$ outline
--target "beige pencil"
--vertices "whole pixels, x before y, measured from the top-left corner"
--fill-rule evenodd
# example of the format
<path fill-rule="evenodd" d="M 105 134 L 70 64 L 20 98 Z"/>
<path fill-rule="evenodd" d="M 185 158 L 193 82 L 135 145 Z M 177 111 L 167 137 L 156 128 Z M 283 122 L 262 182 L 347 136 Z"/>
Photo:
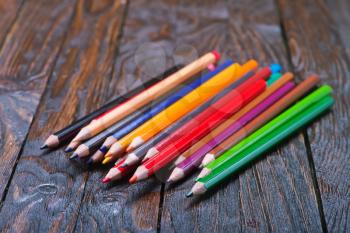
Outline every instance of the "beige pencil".
<path fill-rule="evenodd" d="M 208 53 L 171 75 L 167 78 L 161 81 L 142 92 L 136 96 L 113 109 L 109 112 L 100 118 L 93 121 L 88 125 L 84 127 L 72 141 L 71 143 L 75 144 L 87 139 L 95 135 L 110 126 L 114 123 L 126 116 L 132 112 L 148 103 L 153 100 L 166 93 L 176 86 L 185 81 L 192 76 L 205 69 L 211 64 L 216 62 L 220 57 L 217 52 L 213 51 L 213 52 Z"/>

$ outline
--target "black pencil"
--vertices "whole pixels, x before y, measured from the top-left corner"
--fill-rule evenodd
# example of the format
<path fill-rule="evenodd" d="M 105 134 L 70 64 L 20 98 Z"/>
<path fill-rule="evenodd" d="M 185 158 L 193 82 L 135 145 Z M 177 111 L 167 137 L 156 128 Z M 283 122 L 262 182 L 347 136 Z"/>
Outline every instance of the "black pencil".
<path fill-rule="evenodd" d="M 80 130 L 80 129 L 88 124 L 94 119 L 119 104 L 127 100 L 136 95 L 145 89 L 153 85 L 159 81 L 162 80 L 171 74 L 175 72 L 182 67 L 179 65 L 171 68 L 167 70 L 162 74 L 158 76 L 153 78 L 147 82 L 141 85 L 129 92 L 123 95 L 116 98 L 100 108 L 89 114 L 79 119 L 68 126 L 54 133 L 47 138 L 45 142 L 40 148 L 41 149 L 49 148 L 53 148 L 63 143 L 72 139 Z"/>
<path fill-rule="evenodd" d="M 78 156 L 81 158 L 89 155 L 92 151 L 96 150 L 100 146 L 101 146 L 107 137 L 124 128 L 137 119 L 142 115 L 148 112 L 155 106 L 156 106 L 162 102 L 179 89 L 182 86 L 178 86 L 165 95 L 150 103 L 135 111 L 131 114 L 124 118 L 105 130 L 100 133 L 94 137 L 91 138 L 82 144 L 75 150 L 73 154 L 70 158 L 73 159 L 77 157 Z"/>
<path fill-rule="evenodd" d="M 149 110 L 150 106 L 147 105 L 142 108 L 137 110 L 130 115 L 103 131 L 94 137 L 85 142 L 78 147 L 70 158 L 72 159 L 78 156 L 80 157 L 84 157 L 89 155 L 92 151 L 98 149 L 99 147 L 104 141 L 107 137 L 124 127 L 135 119 Z"/>

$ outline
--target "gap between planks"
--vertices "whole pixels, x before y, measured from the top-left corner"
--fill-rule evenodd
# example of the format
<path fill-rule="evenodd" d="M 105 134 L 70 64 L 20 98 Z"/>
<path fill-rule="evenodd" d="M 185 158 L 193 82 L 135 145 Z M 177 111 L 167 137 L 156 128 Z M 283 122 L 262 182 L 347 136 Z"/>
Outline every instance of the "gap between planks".
<path fill-rule="evenodd" d="M 64 42 L 70 27 L 74 18 L 78 1 L 77 1 L 74 7 L 74 10 L 70 18 L 65 32 L 56 57 L 54 59 L 52 67 L 50 71 L 49 70 L 49 75 L 44 91 L 40 97 L 39 102 L 36 109 L 27 131 L 24 139 L 21 145 L 21 147 L 17 156 L 9 178 L 0 201 L 0 213 L 1 211 L 4 203 L 6 199 L 9 188 L 11 184 L 11 182 L 16 170 L 18 162 L 20 159 L 25 145 L 30 131 L 34 121 L 36 119 L 38 112 L 39 107 L 42 101 L 45 94 L 47 85 L 52 76 L 57 60 L 62 50 Z M 24 4 L 24 1 L 22 1 L 15 18 L 11 24 L 11 25 L 7 33 L 8 34 L 17 20 L 21 10 Z M 3 44 L 1 44 L 0 51 L 2 50 Z M 7 34 L 4 39 L 5 42 L 7 36 Z"/>
<path fill-rule="evenodd" d="M 323 207 L 322 200 L 320 192 L 316 175 L 315 166 L 314 162 L 310 143 L 308 137 L 306 128 L 301 131 L 303 138 L 306 152 L 309 163 L 309 170 L 315 192 L 321 224 L 322 229 L 324 233 L 328 233 Z M 284 43 L 287 55 L 288 66 L 289 70 L 293 71 L 297 76 L 298 74 L 294 66 L 291 59 L 292 59 L 291 51 L 288 43 L 288 39 L 286 34 L 286 30 L 284 26 L 280 7 L 278 1 L 279 0 L 274 0 L 275 7 L 277 11 L 277 15 L 281 31 L 281 35 Z"/>

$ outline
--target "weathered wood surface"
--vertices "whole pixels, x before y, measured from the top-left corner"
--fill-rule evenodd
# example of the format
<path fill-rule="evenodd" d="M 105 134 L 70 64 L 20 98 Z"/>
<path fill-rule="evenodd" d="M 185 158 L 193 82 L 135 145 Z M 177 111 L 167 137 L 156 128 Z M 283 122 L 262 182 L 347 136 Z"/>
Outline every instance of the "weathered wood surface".
<path fill-rule="evenodd" d="M 347 79 L 349 67 L 348 30 L 346 26 L 349 21 L 346 9 L 350 6 L 345 0 L 329 1 L 296 1 L 278 0 L 225 2 L 221 1 L 133 0 L 128 2 L 124 0 L 28 1 L 17 1 L 0 0 L 0 157 L 2 161 L 0 165 L 0 232 L 59 232 L 63 231 L 92 232 L 237 232 L 346 232 L 349 228 L 349 163 L 347 158 L 349 141 L 349 102 L 348 98 L 349 86 Z M 336 105 L 333 111 L 314 123 L 309 130 L 295 136 L 219 188 L 200 199 L 185 199 L 184 194 L 192 187 L 194 177 L 171 187 L 161 185 L 169 172 L 157 173 L 155 178 L 131 186 L 124 181 L 106 186 L 99 182 L 108 168 L 101 167 L 88 171 L 68 161 L 63 151 L 41 152 L 38 148 L 47 135 L 99 106 L 112 96 L 123 93 L 173 65 L 192 60 L 211 49 L 218 49 L 225 56 L 241 62 L 256 57 L 264 66 L 275 61 L 298 73 L 299 80 L 311 72 L 319 73 L 324 82 L 331 84 L 336 90 Z"/>
<path fill-rule="evenodd" d="M 19 13 L 11 12 L 15 15 L 18 14 L 17 19 L 12 24 L 1 47 L 0 56 L 0 130 L 1 137 L 0 148 L 0 198 L 3 194 L 9 180 L 19 152 L 21 148 L 42 95 L 45 89 L 48 78 L 51 74 L 54 65 L 61 47 L 67 26 L 69 24 L 74 6 L 74 2 L 69 0 L 63 1 L 52 1 L 48 4 L 46 0 L 38 1 L 25 1 Z"/>
<path fill-rule="evenodd" d="M 13 24 L 17 17 L 19 12 L 21 12 L 19 10 L 23 3 L 23 0 L 4 0 L 0 1 L 0 29 L 1 27 L 0 34 L 0 48 L 6 36 L 13 25 Z"/>
<path fill-rule="evenodd" d="M 340 21 L 335 21 L 334 17 L 338 19 L 346 8 L 350 10 L 348 2 L 342 1 L 329 1 L 327 5 L 326 1 L 293 1 L 281 0 L 280 5 L 282 21 L 284 26 L 294 68 L 300 75 L 305 76 L 309 71 L 319 73 L 323 82 L 331 85 L 334 89 L 333 95 L 336 101 L 331 113 L 322 118 L 319 123 L 308 129 L 307 137 L 310 142 L 311 154 L 317 179 L 317 184 L 321 197 L 320 203 L 324 207 L 319 211 L 324 212 L 325 224 L 329 232 L 349 232 L 350 222 L 350 170 L 349 149 L 350 141 L 349 136 L 350 114 L 349 110 L 350 104 L 349 94 L 350 90 L 350 61 L 349 56 L 346 52 L 345 45 L 349 46 L 349 41 L 342 40 L 337 29 L 343 34 L 343 39 L 349 37 L 348 31 L 343 31 L 343 26 L 337 27 Z M 344 17 L 342 22 L 346 22 Z"/>
<path fill-rule="evenodd" d="M 73 121 L 75 117 L 80 117 L 93 109 L 106 98 L 105 90 L 109 85 L 118 42 L 118 38 L 125 7 L 120 1 L 89 1 L 79 0 L 76 4 L 69 0 L 70 9 L 63 9 L 64 2 L 60 1 L 60 7 L 54 5 L 52 1 L 45 3 L 55 9 L 42 9 L 49 15 L 56 11 L 72 12 L 74 16 L 53 71 L 36 116 L 33 123 L 26 142 L 0 213 L 0 228 L 6 231 L 29 232 L 50 232 L 73 231 L 76 223 L 80 205 L 83 197 L 85 184 L 88 177 L 88 173 L 68 161 L 64 153 L 60 150 L 49 153 L 43 153 L 38 150 L 39 145 L 49 132 L 59 129 L 69 122 Z M 41 22 L 35 22 L 38 26 Z M 28 20 L 28 24 L 33 23 Z"/>

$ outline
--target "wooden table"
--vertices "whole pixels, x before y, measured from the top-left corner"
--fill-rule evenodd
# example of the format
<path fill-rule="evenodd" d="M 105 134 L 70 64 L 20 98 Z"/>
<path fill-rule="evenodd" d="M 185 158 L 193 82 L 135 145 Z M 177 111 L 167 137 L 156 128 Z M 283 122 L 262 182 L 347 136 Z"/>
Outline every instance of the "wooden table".
<path fill-rule="evenodd" d="M 350 232 L 350 147 L 349 130 L 350 84 L 349 80 L 350 62 L 350 4 L 345 0 L 263 0 L 219 1 L 199 0 L 193 1 L 127 0 L 0 0 L 0 139 L 0 230 L 7 232 L 192 232 Z M 153 179 L 131 186 L 125 181 L 106 186 L 99 182 L 108 169 L 103 167 L 91 170 L 84 170 L 71 163 L 61 149 L 50 152 L 41 152 L 39 147 L 47 135 L 100 106 L 112 97 L 126 92 L 167 67 L 205 53 L 215 48 L 236 61 L 243 62 L 253 57 L 265 65 L 278 61 L 287 70 L 295 72 L 299 81 L 311 73 L 319 74 L 323 82 L 334 86 L 336 103 L 333 109 L 300 133 L 291 138 L 214 191 L 199 199 L 185 199 L 184 195 L 193 184 L 193 177 L 173 187 L 168 187 Z M 160 49 L 162 58 L 149 66 L 137 55 L 154 46 Z"/>

